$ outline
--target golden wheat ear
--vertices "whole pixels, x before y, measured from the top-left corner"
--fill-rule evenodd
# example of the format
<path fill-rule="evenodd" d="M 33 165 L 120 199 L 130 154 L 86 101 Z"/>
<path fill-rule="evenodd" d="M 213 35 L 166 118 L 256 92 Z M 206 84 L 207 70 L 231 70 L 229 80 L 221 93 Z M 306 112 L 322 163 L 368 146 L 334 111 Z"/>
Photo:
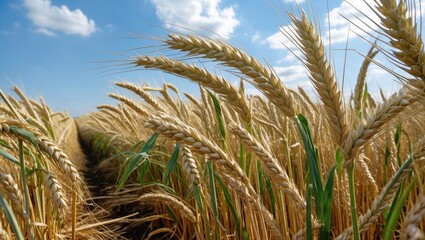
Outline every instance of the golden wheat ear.
<path fill-rule="evenodd" d="M 271 179 L 275 180 L 278 185 L 292 198 L 295 205 L 299 211 L 303 214 L 305 213 L 306 202 L 304 198 L 300 194 L 298 189 L 293 180 L 289 178 L 285 170 L 281 167 L 279 163 L 251 134 L 243 128 L 237 124 L 232 121 L 229 125 L 230 131 L 241 139 L 244 144 L 254 153 L 257 155 L 264 168 L 268 174 Z"/>
<path fill-rule="evenodd" d="M 202 69 L 194 65 L 185 63 L 181 61 L 171 59 L 164 57 L 157 57 L 139 56 L 134 63 L 137 66 L 142 66 L 146 68 L 153 68 L 162 70 L 168 73 L 183 77 L 184 77 L 207 88 L 212 90 L 220 95 L 240 113 L 240 115 L 245 122 L 250 123 L 252 118 L 250 109 L 247 104 L 245 97 L 239 93 L 235 86 L 231 84 L 223 77 L 219 77 L 211 73 L 207 69 Z"/>
<path fill-rule="evenodd" d="M 218 62 L 226 66 L 234 68 L 250 79 L 252 84 L 256 87 L 273 103 L 280 109 L 281 109 L 286 116 L 291 117 L 296 114 L 289 91 L 283 84 L 278 75 L 270 68 L 265 66 L 252 56 L 222 41 L 214 40 L 191 36 L 185 36 L 174 34 L 170 34 L 168 39 L 162 40 L 172 49 L 179 50 L 193 56 L 201 56 Z"/>
<path fill-rule="evenodd" d="M 401 69 L 410 74 L 422 80 L 425 80 L 425 55 L 422 37 L 418 32 L 417 25 L 414 18 L 411 16 L 415 16 L 414 10 L 410 9 L 406 1 L 402 0 L 398 2 L 395 0 L 381 0 L 376 2 L 377 6 L 371 8 L 381 20 L 381 25 L 378 25 L 390 40 L 390 44 L 395 50 L 392 54 L 393 58 L 398 60 L 397 62 L 402 63 Z"/>
<path fill-rule="evenodd" d="M 374 43 L 369 50 L 363 62 L 359 71 L 354 91 L 353 101 L 354 105 L 354 109 L 355 109 L 357 113 L 361 113 L 363 108 L 363 104 L 362 103 L 364 98 L 365 84 L 367 74 L 370 64 L 377 54 L 378 54 L 379 50 L 376 50 L 376 46 L 375 48 L 376 43 Z"/>
<path fill-rule="evenodd" d="M 308 20 L 306 15 L 303 11 L 300 19 L 291 14 L 289 15 L 291 19 L 294 28 L 296 32 L 296 36 L 289 36 L 290 39 L 295 39 L 294 43 L 303 54 L 304 58 L 304 64 L 306 67 L 311 80 L 322 101 L 331 130 L 334 141 L 336 145 L 341 145 L 343 141 L 348 135 L 348 129 L 347 118 L 342 98 L 342 94 L 339 88 L 334 72 L 327 59 L 322 41 L 320 35 L 315 30 L 312 22 Z"/>
<path fill-rule="evenodd" d="M 143 89 L 143 88 L 129 82 L 118 82 L 114 84 L 116 85 L 129 90 L 133 92 L 143 99 L 156 110 L 162 112 L 166 112 L 165 110 L 155 98 L 150 94 L 144 90 Z"/>
<path fill-rule="evenodd" d="M 14 210 L 14 212 L 23 216 L 24 215 L 24 211 L 22 207 L 23 201 L 22 193 L 18 185 L 12 175 L 7 173 L 2 169 L 0 167 L 0 183 L 4 191 L 1 191 L 6 194 L 8 199 L 10 199 L 12 203 L 12 207 Z"/>
<path fill-rule="evenodd" d="M 401 239 L 405 240 L 410 239 L 422 239 L 424 238 L 424 234 L 423 229 L 421 230 L 418 225 L 425 219 L 425 195 L 421 195 L 416 198 L 416 202 L 412 208 L 409 211 L 402 224 L 402 228 L 400 238 Z"/>
<path fill-rule="evenodd" d="M 142 195 L 138 200 L 142 203 L 147 204 L 164 204 L 178 211 L 181 215 L 182 216 L 186 218 L 192 222 L 196 222 L 196 218 L 194 214 L 186 204 L 178 199 L 174 197 L 167 194 L 157 193 L 150 193 Z"/>
<path fill-rule="evenodd" d="M 365 122 L 362 123 L 351 131 L 348 136 L 344 143 L 343 148 L 346 154 L 346 161 L 343 166 L 349 165 L 354 159 L 368 143 L 382 131 L 386 125 L 391 123 L 391 121 L 395 118 L 409 106 L 410 106 L 419 99 L 413 95 L 412 95 L 410 91 L 406 89 L 403 89 L 398 93 L 393 94 L 391 98 L 388 99 L 388 101 L 378 106 L 373 114 L 369 115 Z"/>
<path fill-rule="evenodd" d="M 220 171 L 220 175 L 225 179 L 226 184 L 233 187 L 238 186 L 238 191 L 242 196 L 246 196 L 250 202 L 252 202 L 254 206 L 261 215 L 270 230 L 279 238 L 281 238 L 281 234 L 276 225 L 276 222 L 270 213 L 261 202 L 257 193 L 254 189 L 245 173 L 237 163 L 227 154 L 214 143 L 209 140 L 195 129 L 187 125 L 176 118 L 165 114 L 158 114 L 148 119 L 145 126 L 160 134 L 176 141 L 182 142 L 194 152 L 207 156 L 210 161 L 217 166 Z"/>

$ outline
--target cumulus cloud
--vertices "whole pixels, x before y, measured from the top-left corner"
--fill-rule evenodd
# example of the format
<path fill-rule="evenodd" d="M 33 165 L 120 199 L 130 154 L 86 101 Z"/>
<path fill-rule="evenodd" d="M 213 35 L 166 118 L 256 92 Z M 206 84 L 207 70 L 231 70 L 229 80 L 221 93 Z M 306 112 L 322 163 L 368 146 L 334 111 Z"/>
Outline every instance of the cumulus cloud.
<path fill-rule="evenodd" d="M 296 65 L 293 65 L 284 67 L 278 66 L 273 68 L 276 73 L 281 79 L 284 83 L 286 83 L 308 79 L 305 68 L 301 65 L 300 64 Z"/>
<path fill-rule="evenodd" d="M 371 30 L 378 30 L 377 23 L 381 23 L 379 18 L 364 1 L 356 1 L 352 0 L 350 1 L 344 1 L 337 7 L 333 9 L 329 12 L 329 16 L 330 22 L 329 21 L 330 29 L 326 32 L 326 36 L 330 35 L 333 43 L 337 43 L 346 42 L 348 37 L 349 40 L 356 37 L 359 35 L 363 37 L 368 37 L 368 33 L 374 34 Z M 424 0 L 419 1 L 416 1 L 417 6 L 413 9 L 420 10 L 419 4 L 425 4 Z M 424 15 L 424 12 L 418 12 L 414 15 L 419 16 Z M 374 6 L 372 1 L 367 3 L 373 7 Z M 328 18 L 325 21 L 326 26 L 328 23 Z M 352 33 L 348 32 L 352 31 Z"/>
<path fill-rule="evenodd" d="M 323 23 L 324 26 L 329 26 L 331 29 L 327 29 L 323 36 L 323 42 L 325 45 L 329 43 L 328 39 L 329 33 L 331 37 L 332 43 L 339 43 L 347 41 L 347 37 L 351 39 L 357 36 L 355 33 L 359 34 L 363 36 L 367 36 L 367 32 L 372 32 L 367 30 L 371 27 L 376 29 L 374 22 L 376 23 L 380 21 L 374 12 L 362 1 L 356 1 L 355 4 L 355 8 L 352 6 L 354 3 L 350 3 L 344 0 L 339 6 L 329 11 L 329 16 L 325 16 Z M 280 28 L 278 32 L 268 37 L 266 41 L 267 41 L 271 49 L 284 49 L 288 46 L 292 50 L 296 48 L 289 39 L 284 35 L 293 35 L 294 31 L 292 25 L 288 25 Z M 361 9 L 361 13 L 356 9 Z M 327 22 L 329 18 L 331 22 Z M 350 31 L 354 32 L 349 33 Z"/>
<path fill-rule="evenodd" d="M 152 4 L 156 7 L 156 13 L 158 17 L 164 24 L 166 28 L 175 30 L 181 32 L 186 32 L 197 31 L 212 37 L 217 37 L 217 35 L 225 39 L 229 38 L 229 35 L 233 33 L 235 29 L 239 24 L 239 22 L 236 18 L 233 6 L 222 8 L 218 7 L 221 0 L 183 0 L 179 1 L 169 0 L 151 0 Z"/>
<path fill-rule="evenodd" d="M 37 28 L 37 32 L 50 36 L 54 36 L 58 32 L 62 32 L 66 34 L 71 34 L 84 36 L 88 36 L 96 31 L 96 26 L 94 20 L 88 19 L 86 15 L 79 9 L 71 10 L 65 5 L 58 6 L 52 5 L 51 0 L 25 0 L 23 5 L 27 8 L 28 12 L 27 16 Z"/>
<path fill-rule="evenodd" d="M 266 41 L 272 49 L 285 49 L 287 48 L 294 49 L 296 48 L 292 41 L 286 36 L 289 34 L 295 31 L 291 25 L 286 25 L 288 26 L 283 26 L 279 28 L 279 31 L 272 35 L 268 37 L 267 37 Z"/>
<path fill-rule="evenodd" d="M 328 29 L 325 36 L 329 36 L 329 32 L 333 43 L 339 43 L 347 41 L 347 38 L 350 39 L 358 36 L 356 35 L 358 34 L 366 37 L 368 32 L 371 32 L 370 29 L 376 29 L 377 27 L 375 23 L 379 23 L 380 21 L 376 15 L 364 1 L 349 2 L 343 1 L 339 6 L 333 9 L 329 13 L 330 23 L 326 17 L 325 24 L 329 23 L 330 29 Z M 350 33 L 351 30 L 355 33 Z"/>
<path fill-rule="evenodd" d="M 362 9 L 362 13 L 361 13 L 353 7 L 346 1 L 343 1 L 339 6 L 331 10 L 324 20 L 324 25 L 331 27 L 323 34 L 325 45 L 329 43 L 328 39 L 329 33 L 333 43 L 339 43 L 347 41 L 347 37 L 352 38 L 356 37 L 357 35 L 353 33 L 349 34 L 350 30 L 363 35 L 368 35 L 361 29 L 365 30 L 369 28 L 366 25 L 373 27 L 376 25 L 372 22 L 379 22 L 379 20 L 370 8 L 362 1 L 356 2 L 355 8 Z M 293 50 L 297 48 L 295 46 L 286 35 L 294 35 L 294 28 L 290 25 L 280 27 L 279 31 L 267 38 L 267 41 L 271 49 L 285 49 L 287 47 Z M 330 19 L 330 23 L 328 23 L 328 18 Z"/>
<path fill-rule="evenodd" d="M 369 37 L 369 34 L 375 34 L 373 30 L 379 30 L 376 23 L 380 23 L 380 19 L 376 15 L 364 1 L 349 0 L 351 1 L 342 1 L 340 5 L 330 10 L 329 15 L 325 15 L 321 25 L 326 27 L 326 31 L 322 32 L 323 36 L 323 44 L 326 45 L 329 43 L 329 36 L 331 36 L 331 41 L 333 44 L 346 42 L 349 39 L 355 38 L 359 35 L 363 37 Z M 284 34 L 291 33 L 292 26 L 288 25 L 282 27 L 274 34 L 268 37 L 266 41 L 272 49 L 286 49 L 285 45 L 291 49 L 295 49 L 295 47 Z M 425 0 L 421 0 L 421 4 L 417 1 L 416 11 L 420 10 L 419 4 L 425 5 Z M 425 11 L 421 13 L 418 12 L 414 15 L 419 16 L 424 15 Z M 373 2 L 369 2 L 367 3 L 373 6 Z"/>

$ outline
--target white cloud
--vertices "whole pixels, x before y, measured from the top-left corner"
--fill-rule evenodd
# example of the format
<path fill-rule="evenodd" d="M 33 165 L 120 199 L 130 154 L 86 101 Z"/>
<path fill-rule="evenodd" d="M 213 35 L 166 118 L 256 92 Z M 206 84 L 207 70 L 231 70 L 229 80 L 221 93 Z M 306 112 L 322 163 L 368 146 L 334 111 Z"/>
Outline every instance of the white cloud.
<path fill-rule="evenodd" d="M 302 52 L 300 50 L 296 49 L 291 49 L 292 52 L 287 51 L 286 53 L 287 53 L 284 57 L 278 60 L 277 59 L 277 64 L 285 64 L 292 63 L 299 60 L 303 58 Z"/>
<path fill-rule="evenodd" d="M 304 66 L 300 64 L 295 64 L 297 65 L 291 65 L 283 67 L 279 66 L 272 67 L 281 80 L 285 86 L 286 86 L 291 89 L 296 89 L 300 87 L 309 92 L 310 92 L 314 89 L 312 84 L 306 72 L 306 70 Z"/>
<path fill-rule="evenodd" d="M 370 76 L 372 78 L 381 78 L 385 76 L 387 80 L 388 79 L 394 78 L 388 71 L 379 66 L 375 64 L 371 64 L 368 70 L 368 76 Z"/>
<path fill-rule="evenodd" d="M 221 0 L 183 0 L 179 1 L 171 0 L 151 0 L 152 4 L 156 6 L 156 13 L 158 17 L 164 24 L 166 28 L 175 30 L 181 32 L 189 32 L 194 31 L 201 32 L 211 37 L 217 37 L 217 35 L 225 39 L 229 38 L 229 35 L 234 32 L 235 28 L 239 25 L 239 21 L 236 18 L 233 6 L 222 8 L 218 7 Z"/>
<path fill-rule="evenodd" d="M 38 28 L 37 31 L 38 32 L 48 36 L 56 36 L 55 32 L 49 30 L 45 28 Z"/>
<path fill-rule="evenodd" d="M 291 34 L 294 30 L 292 26 L 291 25 L 287 25 L 279 28 L 279 31 L 272 35 L 268 37 L 267 37 L 266 41 L 272 49 L 285 49 L 289 48 L 292 49 L 296 49 L 295 45 L 293 43 L 286 35 Z"/>
<path fill-rule="evenodd" d="M 284 83 L 293 82 L 295 81 L 308 79 L 305 68 L 301 65 L 293 65 L 289 66 L 283 67 L 278 66 L 273 68 L 276 73 L 281 79 Z"/>
<path fill-rule="evenodd" d="M 58 32 L 63 32 L 66 34 L 72 34 L 84 36 L 88 36 L 95 32 L 96 28 L 94 20 L 88 19 L 80 9 L 70 10 L 64 5 L 58 6 L 52 5 L 51 0 L 25 0 L 24 5 L 28 10 L 27 16 L 37 28 L 37 32 L 39 32 L 53 37 Z"/>
<path fill-rule="evenodd" d="M 261 96 L 265 96 L 256 88 L 248 88 L 246 89 L 245 90 L 245 94 L 248 95 L 252 96 L 256 95 Z"/>
<path fill-rule="evenodd" d="M 364 1 L 359 1 L 352 0 L 348 1 L 343 1 L 340 6 L 333 9 L 329 12 L 330 26 L 330 30 L 327 31 L 325 36 L 328 37 L 330 31 L 332 43 L 336 43 L 347 42 L 347 37 L 350 39 L 357 37 L 359 35 L 368 38 L 368 34 L 377 35 L 373 30 L 378 30 L 377 24 L 381 22 L 379 18 Z M 415 1 L 417 5 L 415 9 L 419 12 L 419 4 L 425 4 L 424 0 L 419 1 Z M 368 1 L 369 5 L 375 9 L 373 1 Z M 417 12 L 416 16 L 424 15 L 424 12 L 421 13 Z M 328 25 L 328 19 L 327 17 L 324 24 Z M 325 44 L 328 42 L 325 39 Z"/>
<path fill-rule="evenodd" d="M 252 37 L 252 39 L 251 37 L 252 42 L 256 42 L 257 41 L 261 38 L 260 37 L 259 31 L 256 31 Z"/>
<path fill-rule="evenodd" d="M 355 3 L 356 8 L 361 9 L 363 13 L 361 13 L 344 0 L 341 5 L 331 10 L 324 21 L 324 26 L 331 26 L 325 33 L 323 42 L 326 46 L 329 43 L 328 38 L 330 32 L 332 43 L 338 43 L 345 42 L 348 35 L 350 39 L 358 36 L 353 33 L 349 34 L 350 30 L 358 33 L 359 34 L 368 35 L 360 29 L 366 30 L 368 29 L 365 25 L 365 23 L 370 26 L 374 26 L 372 21 L 379 22 L 379 20 L 373 12 L 362 0 Z M 296 36 L 294 29 L 291 25 L 287 25 L 280 28 L 278 32 L 268 37 L 266 41 L 267 41 L 272 49 L 285 49 L 288 47 L 293 50 L 297 48 L 286 35 Z M 328 17 L 330 20 L 330 24 L 328 24 Z M 364 15 L 370 16 L 369 18 Z"/>
<path fill-rule="evenodd" d="M 370 29 L 377 29 L 376 24 L 380 22 L 379 18 L 370 8 L 364 1 L 343 1 L 340 6 L 333 9 L 329 12 L 329 16 L 325 19 L 325 24 L 330 26 L 325 35 L 327 39 L 330 33 L 332 43 L 338 43 L 345 42 L 349 39 L 355 38 L 359 34 L 364 37 L 367 37 L 369 33 L 373 35 L 374 34 Z M 325 39 L 324 43 L 326 44 L 329 42 Z M 329 24 L 328 18 L 331 20 Z"/>
<path fill-rule="evenodd" d="M 323 33 L 323 44 L 329 44 L 329 34 L 331 37 L 331 41 L 333 44 L 338 43 L 343 43 L 350 39 L 356 38 L 359 35 L 368 38 L 370 33 L 373 36 L 378 34 L 374 32 L 379 30 L 376 24 L 380 24 L 380 19 L 364 1 L 352 0 L 348 1 L 342 1 L 340 5 L 330 10 L 329 16 L 325 14 L 322 25 L 326 27 L 326 32 Z M 272 49 L 286 49 L 285 45 L 291 49 L 295 49 L 295 47 L 284 34 L 294 35 L 290 25 L 279 28 L 278 32 L 268 37 L 266 41 Z M 418 11 L 421 9 L 420 4 L 425 6 L 425 0 L 415 1 L 416 5 L 415 9 Z M 420 13 L 418 12 L 415 14 L 417 17 L 425 15 L 425 10 Z M 370 6 L 374 7 L 373 1 L 367 1 Z M 297 0 L 286 0 L 286 2 L 295 1 L 299 1 Z"/>

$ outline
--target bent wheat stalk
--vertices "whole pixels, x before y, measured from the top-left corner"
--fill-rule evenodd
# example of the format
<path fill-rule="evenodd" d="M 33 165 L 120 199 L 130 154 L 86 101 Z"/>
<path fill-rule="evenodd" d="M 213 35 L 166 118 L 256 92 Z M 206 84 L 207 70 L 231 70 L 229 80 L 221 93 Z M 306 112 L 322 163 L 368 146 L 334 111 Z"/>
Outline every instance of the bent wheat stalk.
<path fill-rule="evenodd" d="M 336 145 L 340 145 L 347 136 L 348 134 L 348 127 L 341 92 L 339 89 L 334 73 L 326 57 L 324 48 L 320 36 L 314 29 L 312 22 L 308 20 L 304 12 L 303 12 L 300 20 L 293 15 L 289 15 L 291 19 L 298 36 L 293 42 L 304 55 L 305 65 L 307 67 L 310 78 L 318 93 L 323 104 Z"/>
<path fill-rule="evenodd" d="M 350 132 L 343 146 L 344 152 L 346 155 L 345 159 L 344 166 L 350 165 L 353 161 L 353 160 L 370 141 L 372 139 L 382 130 L 383 126 L 388 123 L 409 106 L 418 100 L 418 98 L 412 95 L 410 91 L 404 88 L 400 92 L 395 94 L 386 102 L 378 106 L 374 113 L 369 116 L 366 121 L 358 126 Z"/>
<path fill-rule="evenodd" d="M 156 99 L 140 87 L 133 84 L 129 82 L 118 82 L 114 84 L 116 85 L 129 90 L 133 92 L 139 96 L 143 99 L 155 109 L 161 112 L 166 112 L 164 108 L 156 101 Z"/>
<path fill-rule="evenodd" d="M 145 126 L 153 130 L 174 140 L 183 142 L 186 146 L 190 146 L 192 150 L 201 154 L 209 156 L 208 158 L 222 168 L 226 173 L 239 179 L 246 184 L 249 184 L 249 180 L 238 164 L 233 160 L 215 144 L 202 135 L 195 129 L 183 123 L 179 120 L 173 117 L 165 115 L 158 115 L 149 119 L 148 119 Z"/>
<path fill-rule="evenodd" d="M 181 215 L 182 216 L 186 218 L 192 222 L 196 222 L 196 218 L 193 212 L 189 208 L 188 206 L 181 201 L 174 197 L 169 195 L 158 193 L 149 193 L 141 196 L 138 200 L 141 202 L 152 204 L 165 204 L 174 209 L 178 211 Z"/>
<path fill-rule="evenodd" d="M 140 105 L 128 98 L 121 95 L 110 93 L 109 95 L 110 97 L 118 100 L 122 102 L 129 107 L 135 111 L 135 112 L 140 114 L 144 116 L 150 116 L 150 114 L 147 110 L 143 109 Z"/>
<path fill-rule="evenodd" d="M 145 126 L 164 136 L 183 143 L 195 152 L 208 156 L 209 159 L 221 169 L 220 175 L 225 176 L 230 176 L 233 181 L 237 181 L 242 183 L 242 193 L 249 193 L 249 196 L 256 202 L 255 206 L 261 214 L 266 214 L 264 217 L 269 228 L 279 238 L 281 235 L 279 231 L 276 231 L 277 227 L 274 219 L 269 217 L 271 216 L 259 199 L 258 195 L 252 186 L 248 178 L 239 165 L 215 144 L 202 135 L 195 129 L 183 123 L 179 120 L 173 117 L 163 114 L 157 113 L 159 114 L 148 119 Z M 231 181 L 226 183 L 231 184 Z"/>
<path fill-rule="evenodd" d="M 4 120 L 0 122 L 0 132 L 3 132 L 7 134 L 13 135 L 28 142 L 33 145 L 36 144 L 35 147 L 38 147 L 46 153 L 56 161 L 61 169 L 65 172 L 75 184 L 80 184 L 82 180 L 80 174 L 73 163 L 69 158 L 56 144 L 52 142 L 44 136 L 40 134 L 34 129 L 30 129 L 30 132 L 34 134 L 36 142 L 33 142 L 33 139 L 28 139 L 28 136 L 22 134 L 22 133 L 19 129 L 26 129 L 31 128 L 25 124 L 15 120 Z"/>
<path fill-rule="evenodd" d="M 364 96 L 365 83 L 366 79 L 367 71 L 369 67 L 370 64 L 379 51 L 375 49 L 375 45 L 372 45 L 372 46 L 369 50 L 362 64 L 357 78 L 356 85 L 354 91 L 353 101 L 354 103 L 354 108 L 356 111 L 356 113 L 360 115 L 362 111 L 363 107 L 362 103 Z"/>
<path fill-rule="evenodd" d="M 163 71 L 189 79 L 194 82 L 202 84 L 203 86 L 212 90 L 219 94 L 228 102 L 240 113 L 242 118 L 245 122 L 250 123 L 252 118 L 250 109 L 247 104 L 245 97 L 239 93 L 237 89 L 225 79 L 212 74 L 208 70 L 199 68 L 197 66 L 164 57 L 158 57 L 138 56 L 134 62 L 135 66 L 142 66 L 146 68 L 154 68 L 163 70 Z"/>
<path fill-rule="evenodd" d="M 298 189 L 293 180 L 289 178 L 286 172 L 280 165 L 277 159 L 276 159 L 247 131 L 240 126 L 234 122 L 229 123 L 229 130 L 241 139 L 249 149 L 257 155 L 264 168 L 267 172 L 269 177 L 275 180 L 277 185 L 279 185 L 293 200 L 293 202 L 297 208 L 302 214 L 305 212 L 306 202 L 304 198 L 300 194 Z"/>
<path fill-rule="evenodd" d="M 392 55 L 402 63 L 403 63 L 405 67 L 401 67 L 401 69 L 412 75 L 425 81 L 425 55 L 423 41 L 421 35 L 417 33 L 417 26 L 412 16 L 408 17 L 408 7 L 406 1 L 402 0 L 398 2 L 395 0 L 374 0 L 377 4 L 376 9 L 372 8 L 381 21 L 381 25 L 377 25 L 389 36 L 391 46 L 398 51 L 393 51 Z M 412 80 L 410 84 L 415 84 L 416 80 Z M 421 84 L 423 88 L 423 82 Z"/>
<path fill-rule="evenodd" d="M 245 75 L 252 79 L 252 83 L 273 103 L 280 109 L 283 111 L 286 116 L 291 117 L 295 115 L 294 107 L 292 103 L 292 99 L 289 91 L 282 83 L 279 77 L 273 71 L 268 68 L 263 66 L 258 60 L 244 52 L 224 42 L 220 41 L 214 40 L 191 36 L 187 36 L 187 37 L 175 34 L 170 34 L 168 39 L 163 40 L 170 48 L 186 52 L 190 55 L 196 55 L 211 59 L 218 61 L 227 66 L 235 68 Z"/>

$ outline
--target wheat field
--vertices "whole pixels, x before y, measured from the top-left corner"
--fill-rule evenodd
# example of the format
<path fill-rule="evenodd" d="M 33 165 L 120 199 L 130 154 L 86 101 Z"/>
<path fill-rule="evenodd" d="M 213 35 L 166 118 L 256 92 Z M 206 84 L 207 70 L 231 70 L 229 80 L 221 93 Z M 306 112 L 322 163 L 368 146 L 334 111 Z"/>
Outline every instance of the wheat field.
<path fill-rule="evenodd" d="M 425 53 L 419 23 L 415 20 L 411 1 L 377 0 L 369 6 L 381 21 L 377 23 L 381 32 L 380 41 L 368 42 L 370 50 L 364 53 L 364 62 L 358 69 L 357 82 L 349 98 L 345 98 L 316 25 L 304 11 L 288 14 L 293 31 L 283 32 L 301 51 L 300 57 L 317 94 L 311 97 L 304 88 L 289 89 L 269 65 L 224 41 L 198 36 L 173 33 L 157 41 L 165 53 L 140 55 L 124 60 L 123 66 L 142 71 L 147 69 L 179 76 L 200 86 L 197 94 L 180 91 L 178 86 L 166 82 L 160 87 L 137 84 L 125 81 L 115 82 L 117 91 L 108 95 L 117 101 L 115 105 L 99 105 L 97 111 L 75 119 L 63 112 L 52 112 L 43 100 L 37 101 L 27 98 L 18 87 L 13 88 L 17 97 L 7 96 L 0 91 L 0 217 L 0 239 L 356 239 L 424 239 L 425 217 L 425 137 Z M 393 66 L 383 66 L 403 87 L 389 97 L 374 98 L 368 91 L 364 80 L 377 54 L 385 55 Z M 236 78 L 239 83 L 216 74 L 202 64 L 206 62 L 224 68 Z M 259 90 L 262 95 L 249 95 L 244 91 L 247 83 Z"/>

